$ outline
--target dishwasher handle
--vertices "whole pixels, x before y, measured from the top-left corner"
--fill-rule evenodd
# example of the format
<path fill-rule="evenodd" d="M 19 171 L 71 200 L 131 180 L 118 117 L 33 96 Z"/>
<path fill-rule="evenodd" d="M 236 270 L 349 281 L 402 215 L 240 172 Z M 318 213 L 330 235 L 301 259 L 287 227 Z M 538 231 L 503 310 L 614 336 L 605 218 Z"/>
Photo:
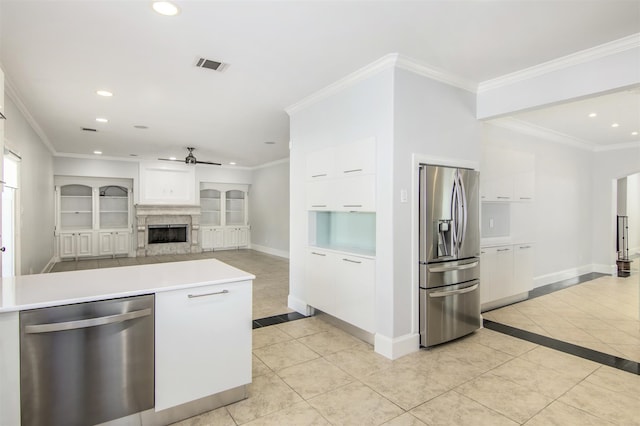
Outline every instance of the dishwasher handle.
<path fill-rule="evenodd" d="M 147 308 L 141 310 L 133 311 L 125 313 L 100 317 L 65 322 L 30 325 L 25 326 L 25 333 L 33 334 L 72 330 L 91 327 L 111 324 L 123 322 L 151 315 L 151 308 Z"/>

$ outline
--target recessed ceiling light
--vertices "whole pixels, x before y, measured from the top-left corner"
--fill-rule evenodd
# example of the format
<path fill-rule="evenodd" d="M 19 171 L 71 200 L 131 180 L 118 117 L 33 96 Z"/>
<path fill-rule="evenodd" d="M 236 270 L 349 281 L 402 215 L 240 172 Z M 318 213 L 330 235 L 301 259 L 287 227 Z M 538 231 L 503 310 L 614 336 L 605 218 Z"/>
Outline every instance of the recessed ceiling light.
<path fill-rule="evenodd" d="M 96 118 L 96 122 L 105 123 L 109 122 L 108 121 L 108 119 L 104 118 Z"/>
<path fill-rule="evenodd" d="M 235 165 L 238 163 L 234 162 L 229 162 L 230 165 Z"/>
<path fill-rule="evenodd" d="M 95 150 L 97 151 L 92 152 L 97 155 L 101 155 L 102 153 L 102 151 L 101 151 Z"/>
<path fill-rule="evenodd" d="M 271 141 L 267 141 L 263 143 L 266 143 L 264 144 L 272 145 L 276 143 L 277 142 Z"/>
<path fill-rule="evenodd" d="M 105 90 L 97 90 L 96 93 L 97 94 L 100 96 L 106 97 L 110 97 L 113 96 L 113 93 L 109 91 Z"/>
<path fill-rule="evenodd" d="M 174 4 L 170 2 L 166 1 L 155 1 L 152 6 L 154 10 L 158 13 L 162 15 L 169 16 L 176 16 L 179 12 L 179 8 Z"/>
<path fill-rule="evenodd" d="M 614 128 L 620 127 L 619 126 L 619 124 L 618 123 L 614 123 L 610 126 Z"/>
<path fill-rule="evenodd" d="M 636 136 L 639 134 L 637 133 L 639 132 L 635 131 L 631 133 L 631 135 Z"/>
<path fill-rule="evenodd" d="M 597 113 L 593 112 L 594 113 L 590 113 L 588 116 L 588 117 L 592 118 L 597 116 Z"/>

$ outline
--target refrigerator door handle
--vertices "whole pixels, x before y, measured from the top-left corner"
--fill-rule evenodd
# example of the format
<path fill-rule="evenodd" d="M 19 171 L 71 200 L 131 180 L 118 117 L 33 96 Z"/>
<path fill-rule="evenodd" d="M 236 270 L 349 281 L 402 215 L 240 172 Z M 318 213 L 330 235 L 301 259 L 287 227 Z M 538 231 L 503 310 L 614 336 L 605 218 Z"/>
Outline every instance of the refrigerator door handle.
<path fill-rule="evenodd" d="M 462 270 L 470 269 L 478 266 L 479 262 L 478 260 L 471 262 L 457 265 L 447 266 L 436 265 L 432 266 L 433 265 L 427 265 L 428 271 L 437 273 L 442 272 L 446 272 Z"/>
<path fill-rule="evenodd" d="M 429 297 L 434 298 L 446 297 L 454 295 L 459 295 L 467 293 L 474 291 L 478 288 L 479 284 L 476 284 L 462 289 L 447 291 L 441 291 L 429 293 Z"/>
<path fill-rule="evenodd" d="M 458 252 L 457 248 L 458 244 L 458 226 L 457 207 L 458 199 L 457 176 L 457 169 L 454 173 L 453 186 L 451 196 L 450 210 L 451 222 L 451 256 L 458 257 Z"/>
<path fill-rule="evenodd" d="M 463 243 L 466 237 L 467 223 L 467 200 L 466 193 L 463 180 L 458 172 L 459 190 L 460 194 L 461 210 L 461 220 L 462 218 L 461 233 L 459 243 L 459 248 L 461 251 Z"/>

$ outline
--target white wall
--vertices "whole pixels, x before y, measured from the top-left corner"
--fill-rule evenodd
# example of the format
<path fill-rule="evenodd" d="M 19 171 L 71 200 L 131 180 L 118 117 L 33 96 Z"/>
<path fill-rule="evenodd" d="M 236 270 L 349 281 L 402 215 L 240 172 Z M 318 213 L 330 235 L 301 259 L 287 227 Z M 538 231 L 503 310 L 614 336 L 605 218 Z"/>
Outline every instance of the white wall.
<path fill-rule="evenodd" d="M 261 167 L 253 170 L 251 190 L 249 197 L 249 214 L 251 229 L 251 247 L 255 249 L 284 257 L 289 257 L 289 161 L 283 161 Z"/>
<path fill-rule="evenodd" d="M 483 148 L 506 149 L 530 153 L 535 156 L 535 200 L 531 206 L 534 214 L 530 216 L 533 241 L 535 245 L 534 278 L 536 284 L 543 285 L 563 278 L 566 274 L 574 276 L 583 271 L 590 272 L 591 265 L 592 193 L 591 173 L 593 153 L 587 150 L 552 142 L 493 125 L 489 122 L 484 125 Z"/>
<path fill-rule="evenodd" d="M 389 300 L 393 300 L 394 329 L 390 332 L 392 336 L 402 336 L 416 331 L 417 309 L 418 280 L 417 275 L 417 220 L 415 216 L 417 208 L 417 166 L 412 163 L 414 154 L 421 159 L 439 159 L 438 164 L 479 165 L 481 149 L 481 127 L 475 116 L 475 94 L 433 80 L 406 70 L 396 69 L 394 83 L 394 113 L 393 187 L 391 192 L 385 195 L 393 207 L 393 217 L 392 236 L 385 243 L 392 247 L 393 263 L 393 294 Z M 400 191 L 407 191 L 410 195 L 407 203 L 400 203 Z"/>
<path fill-rule="evenodd" d="M 20 155 L 22 159 L 20 163 L 20 195 L 21 199 L 20 226 L 20 238 L 21 264 L 19 268 L 20 274 L 41 273 L 54 256 L 54 205 L 53 158 L 51 153 L 21 114 L 13 101 L 9 96 L 5 96 L 5 109 L 7 118 L 5 130 L 5 146 Z"/>
<path fill-rule="evenodd" d="M 615 272 L 616 244 L 616 217 L 617 195 L 617 179 L 640 172 L 640 146 L 595 152 L 594 157 L 592 177 L 592 186 L 593 198 L 591 206 L 593 220 L 592 225 L 592 262 L 596 265 L 598 272 L 611 273 Z"/>

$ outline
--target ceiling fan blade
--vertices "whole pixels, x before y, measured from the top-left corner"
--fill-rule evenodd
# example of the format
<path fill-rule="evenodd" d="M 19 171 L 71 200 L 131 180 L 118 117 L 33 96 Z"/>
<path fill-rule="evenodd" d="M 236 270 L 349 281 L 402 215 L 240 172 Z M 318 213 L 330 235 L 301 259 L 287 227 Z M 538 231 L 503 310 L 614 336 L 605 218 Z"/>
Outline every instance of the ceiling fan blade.
<path fill-rule="evenodd" d="M 184 162 L 184 160 L 178 159 L 174 159 L 162 158 L 158 158 L 158 160 L 169 161 L 173 161 Z"/>
<path fill-rule="evenodd" d="M 197 160 L 196 163 L 201 164 L 205 164 L 221 166 L 222 165 L 221 163 L 213 162 L 203 161 Z"/>

